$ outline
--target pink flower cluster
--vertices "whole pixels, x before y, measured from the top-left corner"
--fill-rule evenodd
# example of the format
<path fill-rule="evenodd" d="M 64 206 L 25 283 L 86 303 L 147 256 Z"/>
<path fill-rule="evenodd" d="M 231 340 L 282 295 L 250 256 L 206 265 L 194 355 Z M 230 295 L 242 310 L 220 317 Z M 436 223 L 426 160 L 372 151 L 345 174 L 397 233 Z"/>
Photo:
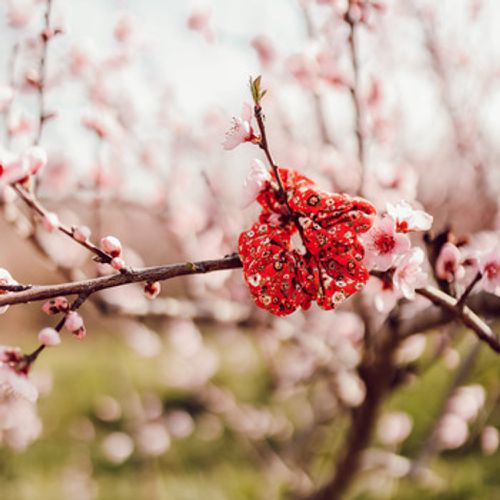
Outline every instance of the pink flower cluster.
<path fill-rule="evenodd" d="M 427 275 L 422 268 L 425 258 L 423 250 L 418 247 L 413 247 L 407 233 L 418 231 L 425 231 L 431 228 L 433 217 L 421 210 L 415 210 L 404 200 L 395 205 L 388 203 L 386 213 L 376 218 L 373 227 L 363 236 L 362 241 L 365 248 L 365 264 L 369 270 L 385 271 L 392 271 L 392 279 L 383 282 L 383 291 L 396 291 L 402 294 L 407 299 L 415 299 L 415 289 L 424 286 L 427 280 Z"/>
<path fill-rule="evenodd" d="M 32 175 L 34 175 L 47 164 L 47 155 L 44 149 L 38 146 L 32 146 L 19 155 L 0 148 L 0 188 L 19 182 L 24 182 Z"/>
<path fill-rule="evenodd" d="M 23 353 L 17 348 L 0 346 L 0 444 L 19 450 L 26 448 L 41 433 L 41 423 L 37 415 L 35 405 L 38 395 L 37 390 L 22 369 Z"/>
<path fill-rule="evenodd" d="M 224 149 L 228 150 L 232 150 L 240 144 L 253 141 L 256 137 L 252 125 L 253 114 L 252 107 L 246 103 L 243 106 L 241 117 L 233 118 L 233 126 L 226 134 L 223 144 Z"/>
<path fill-rule="evenodd" d="M 500 242 L 498 235 L 490 234 L 491 238 L 484 238 L 475 245 L 466 245 L 458 247 L 450 241 L 443 245 L 436 261 L 436 276 L 441 279 L 457 285 L 464 287 L 473 279 L 473 275 L 480 273 L 480 278 L 478 287 L 488 293 L 500 296 Z"/>

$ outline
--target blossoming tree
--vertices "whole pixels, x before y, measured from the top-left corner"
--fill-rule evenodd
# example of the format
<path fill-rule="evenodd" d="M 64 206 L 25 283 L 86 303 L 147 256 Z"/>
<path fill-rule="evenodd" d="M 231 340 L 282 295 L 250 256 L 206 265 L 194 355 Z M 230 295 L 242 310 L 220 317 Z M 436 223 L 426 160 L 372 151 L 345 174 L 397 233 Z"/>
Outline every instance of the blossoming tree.
<path fill-rule="evenodd" d="M 125 317 L 138 342 L 159 342 L 143 322 L 153 319 L 167 323 L 186 357 L 176 380 L 199 399 L 204 412 L 256 445 L 275 492 L 284 484 L 288 495 L 319 499 L 343 498 L 361 470 L 382 469 L 388 478 L 430 479 L 429 459 L 438 452 L 463 446 L 483 407 L 494 398 L 481 385 L 465 385 L 480 348 L 500 354 L 500 339 L 491 320 L 498 315 L 500 290 L 500 247 L 496 194 L 488 185 L 494 162 L 479 145 L 483 122 L 468 116 L 467 125 L 451 98 L 451 70 L 436 28 L 439 6 L 366 0 L 301 0 L 297 7 L 311 42 L 301 53 L 280 55 L 266 35 L 251 39 L 263 76 L 250 79 L 248 101 L 223 136 L 221 114 L 208 113 L 200 133 L 183 121 L 168 88 L 148 81 L 150 93 L 156 93 L 155 112 L 141 111 L 142 94 L 116 92 L 116 83 L 137 72 L 143 55 L 132 16 L 122 15 L 115 26 L 113 53 L 99 56 L 79 44 L 66 44 L 62 57 L 58 40 L 72 40 L 60 18 L 58 1 L 7 1 L 4 11 L 7 23 L 16 34 L 10 50 L 4 81 L 0 83 L 0 114 L 5 128 L 0 148 L 0 190 L 3 213 L 2 246 L 27 245 L 53 269 L 53 284 L 34 284 L 39 273 L 30 262 L 20 277 L 7 265 L 0 269 L 0 311 L 6 321 L 12 309 L 36 303 L 47 316 L 30 351 L 4 345 L 0 350 L 0 443 L 22 450 L 40 435 L 43 426 L 36 412 L 37 389 L 31 378 L 32 367 L 44 363 L 43 352 L 73 338 L 88 339 L 95 328 L 86 329 L 86 318 Z M 384 42 L 384 27 L 398 18 L 410 19 L 421 32 L 423 50 L 440 88 L 448 124 L 449 152 L 433 151 L 442 170 L 435 178 L 444 186 L 430 186 L 424 173 L 431 163 L 398 143 L 405 123 L 383 90 L 390 84 L 369 66 L 371 44 Z M 212 358 L 200 347 L 205 324 L 234 329 L 238 339 L 254 337 L 274 378 L 275 396 L 285 404 L 258 408 L 243 404 L 213 380 Z M 403 411 L 385 412 L 385 403 L 396 391 L 404 391 L 424 350 L 426 338 L 432 338 L 429 367 L 444 360 L 457 374 L 419 450 L 406 458 L 399 447 L 412 432 L 412 419 Z M 126 461 L 136 446 L 155 456 L 165 454 L 171 439 L 191 432 L 192 416 L 159 412 L 129 433 L 110 433 L 103 445 L 116 463 Z M 72 144 L 57 144 L 57 122 L 66 119 L 58 98 L 68 91 L 82 93 L 85 106 L 77 133 L 91 135 L 92 168 L 72 168 Z M 113 205 L 150 216 L 147 243 L 171 248 L 149 267 L 137 253 L 140 228 L 125 224 L 120 237 L 109 229 Z M 244 147 L 254 156 L 242 191 L 217 166 L 222 160 L 230 170 Z M 210 10 L 190 13 L 186 28 L 201 34 L 205 44 L 218 44 Z M 342 438 L 326 471 L 317 474 L 318 454 L 333 452 L 321 439 L 339 421 L 343 422 Z M 294 124 L 281 100 L 290 86 L 301 94 L 291 98 L 290 109 L 298 111 L 297 100 L 306 100 L 307 126 Z M 495 453 L 499 433 L 486 415 L 479 427 L 484 453 Z M 300 393 L 311 415 L 300 424 L 285 410 L 286 404 Z M 175 278 L 189 280 L 189 289 L 179 293 L 160 284 Z M 131 194 L 142 183 L 154 186 L 139 201 Z M 473 19 L 488 15 L 483 2 L 473 2 Z M 458 207 L 464 210 L 472 203 L 471 218 L 462 224 Z M 451 189 L 455 167 L 465 179 Z M 457 347 L 464 337 L 469 350 L 463 355 Z M 337 100 L 347 108 L 346 114 L 334 112 Z M 202 158 L 205 168 L 193 168 Z"/>

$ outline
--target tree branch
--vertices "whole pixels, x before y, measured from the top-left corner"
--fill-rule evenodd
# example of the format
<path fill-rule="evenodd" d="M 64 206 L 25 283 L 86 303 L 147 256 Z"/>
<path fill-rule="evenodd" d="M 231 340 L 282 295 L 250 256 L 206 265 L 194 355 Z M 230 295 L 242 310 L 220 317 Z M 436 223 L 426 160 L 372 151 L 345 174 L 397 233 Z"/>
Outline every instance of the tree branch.
<path fill-rule="evenodd" d="M 80 281 L 55 285 L 33 285 L 30 289 L 16 293 L 10 293 L 0 296 L 0 306 L 32 302 L 45 300 L 59 296 L 86 294 L 90 295 L 101 290 L 138 282 L 155 281 L 164 281 L 179 276 L 208 273 L 213 271 L 233 269 L 243 267 L 238 255 L 234 254 L 220 259 L 167 265 L 131 270 L 127 273 L 118 274 Z"/>

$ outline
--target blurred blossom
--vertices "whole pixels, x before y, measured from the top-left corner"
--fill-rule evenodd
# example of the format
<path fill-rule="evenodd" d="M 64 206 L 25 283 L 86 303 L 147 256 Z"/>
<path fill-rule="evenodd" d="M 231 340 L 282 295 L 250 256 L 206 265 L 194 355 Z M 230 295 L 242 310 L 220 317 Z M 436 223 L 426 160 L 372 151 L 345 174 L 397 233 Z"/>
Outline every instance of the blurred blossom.
<path fill-rule="evenodd" d="M 101 445 L 102 451 L 106 458 L 111 462 L 118 465 L 122 463 L 130 457 L 134 449 L 134 444 L 132 439 L 128 434 L 121 432 L 113 432 L 105 437 Z"/>
<path fill-rule="evenodd" d="M 409 459 L 400 455 L 381 450 L 370 448 L 363 453 L 363 469 L 373 469 L 378 472 L 381 469 L 388 473 L 390 477 L 398 478 L 402 478 L 406 476 L 410 470 L 411 464 Z"/>
<path fill-rule="evenodd" d="M 224 429 L 223 425 L 220 418 L 215 415 L 207 413 L 199 417 L 196 422 L 196 432 L 200 439 L 207 441 L 214 441 L 218 439 L 222 436 Z"/>
<path fill-rule="evenodd" d="M 404 233 L 415 231 L 426 231 L 430 229 L 433 221 L 433 217 L 427 213 L 421 210 L 415 210 L 405 201 L 401 201 L 397 204 L 387 203 L 387 213 L 396 222 L 396 231 Z"/>
<path fill-rule="evenodd" d="M 412 249 L 399 257 L 396 261 L 396 269 L 393 276 L 393 281 L 395 288 L 401 292 L 405 298 L 411 300 L 415 299 L 415 290 L 424 286 L 427 282 L 428 276 L 422 269 L 425 257 L 423 250 L 420 248 L 412 248 Z"/>
<path fill-rule="evenodd" d="M 31 21 L 36 11 L 36 0 L 7 0 L 7 12 L 6 12 L 8 24 L 13 28 L 25 28 Z"/>
<path fill-rule="evenodd" d="M 426 346 L 427 340 L 425 334 L 416 334 L 411 336 L 402 342 L 396 353 L 395 357 L 396 361 L 399 365 L 403 365 L 408 364 L 416 360 L 424 353 Z"/>
<path fill-rule="evenodd" d="M 223 144 L 224 149 L 229 150 L 233 149 L 242 143 L 252 141 L 255 137 L 252 125 L 253 113 L 252 107 L 249 104 L 245 103 L 242 110 L 241 117 L 233 118 L 233 124 L 230 130 L 226 134 Z"/>
<path fill-rule="evenodd" d="M 443 362 L 447 369 L 452 370 L 456 369 L 458 366 L 460 362 L 460 356 L 459 352 L 455 349 L 451 348 L 447 348 L 443 354 Z"/>
<path fill-rule="evenodd" d="M 436 274 L 438 278 L 451 282 L 457 280 L 461 280 L 465 275 L 465 270 L 462 264 L 463 259 L 459 250 L 452 242 L 446 242 L 443 246 L 436 261 Z"/>
<path fill-rule="evenodd" d="M 17 284 L 17 281 L 15 281 L 10 273 L 6 269 L 2 268 L 0 268 L 0 284 L 5 285 L 12 285 Z M 4 313 L 8 310 L 9 306 L 4 306 L 0 307 L 0 314 Z M 7 292 L 0 290 L 0 295 L 7 293 Z"/>
<path fill-rule="evenodd" d="M 99 419 L 103 421 L 110 422 L 120 419 L 122 412 L 121 407 L 117 400 L 107 395 L 100 395 L 96 400 L 94 406 L 94 410 L 95 414 Z"/>
<path fill-rule="evenodd" d="M 263 68 L 267 68 L 273 64 L 276 58 L 276 51 L 274 46 L 269 38 L 264 35 L 258 35 L 252 39 L 251 44 L 255 50 L 259 59 L 260 64 Z"/>
<path fill-rule="evenodd" d="M 336 379 L 338 394 L 343 403 L 350 407 L 355 407 L 360 405 L 365 398 L 366 390 L 365 386 L 359 377 L 354 372 L 342 371 L 337 374 Z"/>
<path fill-rule="evenodd" d="M 483 430 L 481 434 L 481 449 L 485 455 L 493 455 L 498 449 L 500 440 L 499 431 L 495 427 L 491 426 L 486 426 Z"/>
<path fill-rule="evenodd" d="M 401 412 L 392 412 L 388 413 L 385 413 L 381 418 L 378 425 L 378 435 L 379 439 L 384 445 L 393 446 L 397 445 L 404 441 L 408 437 L 411 432 L 413 425 L 412 419 L 407 413 Z"/>
<path fill-rule="evenodd" d="M 157 333 L 151 330 L 143 324 L 135 321 L 125 322 L 123 327 L 123 331 L 126 341 L 130 348 L 134 350 L 139 356 L 146 358 L 151 358 L 157 356 L 161 351 L 162 347 L 162 343 Z"/>
<path fill-rule="evenodd" d="M 215 37 L 213 30 L 211 26 L 211 22 L 212 12 L 210 8 L 199 8 L 193 10 L 187 20 L 187 25 L 190 30 L 197 31 L 203 35 L 208 42 L 213 42 Z"/>
<path fill-rule="evenodd" d="M 0 113 L 2 113 L 11 103 L 14 98 L 15 93 L 13 88 L 9 86 L 4 85 L 0 85 Z"/>
<path fill-rule="evenodd" d="M 484 290 L 490 293 L 500 296 L 500 245 L 489 252 L 480 256 L 480 269 L 483 276 L 481 281 L 481 285 Z"/>
<path fill-rule="evenodd" d="M 191 435 L 194 429 L 194 423 L 192 418 L 190 414 L 185 411 L 179 410 L 174 410 L 167 413 L 165 420 L 168 431 L 172 437 L 177 438 L 185 438 Z"/>
<path fill-rule="evenodd" d="M 90 419 L 84 417 L 80 417 L 71 424 L 69 428 L 69 432 L 72 437 L 80 441 L 87 442 L 91 442 L 95 439 L 96 433 L 94 425 Z"/>
<path fill-rule="evenodd" d="M 193 321 L 187 320 L 177 320 L 172 322 L 168 332 L 170 344 L 183 355 L 188 357 L 197 354 L 203 346 L 203 339 L 201 333 Z"/>
<path fill-rule="evenodd" d="M 245 208 L 255 201 L 260 193 L 265 187 L 266 183 L 271 182 L 271 175 L 263 163 L 257 159 L 253 159 L 251 166 L 250 171 L 245 181 L 244 188 L 244 200 L 242 203 L 242 208 Z"/>
<path fill-rule="evenodd" d="M 165 426 L 162 423 L 156 422 L 145 424 L 140 427 L 136 436 L 136 441 L 138 449 L 145 455 L 158 456 L 164 454 L 169 449 L 171 442 L 170 436 Z"/>
<path fill-rule="evenodd" d="M 456 449 L 463 445 L 466 441 L 469 435 L 467 424 L 461 417 L 451 413 L 447 413 L 442 417 L 437 426 L 435 436 L 438 446 L 443 449 Z"/>
<path fill-rule="evenodd" d="M 474 421 L 477 417 L 486 400 L 486 396 L 484 388 L 481 385 L 475 384 L 474 385 L 462 386 L 456 390 L 448 402 L 447 407 L 447 411 L 458 416 L 467 422 Z"/>

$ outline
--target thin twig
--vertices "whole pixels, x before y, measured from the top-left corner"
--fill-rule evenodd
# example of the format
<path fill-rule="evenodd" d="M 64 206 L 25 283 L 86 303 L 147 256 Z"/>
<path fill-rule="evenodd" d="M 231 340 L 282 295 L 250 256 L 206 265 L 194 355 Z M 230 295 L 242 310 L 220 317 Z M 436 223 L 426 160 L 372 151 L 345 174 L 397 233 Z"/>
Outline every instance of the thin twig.
<path fill-rule="evenodd" d="M 360 180 L 357 192 L 362 197 L 364 189 L 365 167 L 365 147 L 362 126 L 362 113 L 360 101 L 358 94 L 359 92 L 359 69 L 358 50 L 356 38 L 356 22 L 348 12 L 344 18 L 349 27 L 348 43 L 350 56 L 353 72 L 353 82 L 349 87 L 349 91 L 354 111 L 355 131 L 357 150 L 357 155 L 360 167 Z"/>
<path fill-rule="evenodd" d="M 106 263 L 110 263 L 113 258 L 90 241 L 82 241 L 75 239 L 72 229 L 59 222 L 57 229 L 64 234 L 70 237 L 74 241 L 88 250 L 97 256 L 100 262 Z M 47 216 L 48 212 L 41 204 L 34 195 L 30 193 L 18 183 L 13 185 L 13 187 L 21 199 L 25 202 L 27 206 L 40 216 L 43 218 Z"/>
<path fill-rule="evenodd" d="M 463 293 L 458 300 L 457 304 L 457 308 L 462 309 L 465 304 L 465 302 L 468 297 L 477 283 L 481 280 L 482 276 L 482 272 L 478 272 L 473 279 L 469 284 Z"/>
<path fill-rule="evenodd" d="M 45 97 L 45 93 L 47 78 L 47 49 L 48 43 L 52 36 L 50 25 L 50 19 L 52 7 L 52 0 L 46 0 L 46 7 L 44 15 L 44 29 L 41 35 L 41 54 L 39 66 L 39 72 L 37 84 L 39 110 L 38 125 L 34 141 L 35 146 L 39 144 L 41 139 L 44 123 L 49 117 L 46 111 Z"/>

